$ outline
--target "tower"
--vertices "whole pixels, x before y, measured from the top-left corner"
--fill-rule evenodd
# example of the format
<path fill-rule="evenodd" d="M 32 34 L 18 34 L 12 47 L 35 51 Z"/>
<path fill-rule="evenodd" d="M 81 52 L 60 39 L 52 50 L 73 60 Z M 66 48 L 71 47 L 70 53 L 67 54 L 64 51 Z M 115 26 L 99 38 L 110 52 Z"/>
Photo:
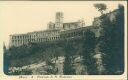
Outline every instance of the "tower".
<path fill-rule="evenodd" d="M 55 29 L 55 24 L 53 22 L 49 22 L 47 25 L 48 29 L 51 30 Z"/>
<path fill-rule="evenodd" d="M 62 29 L 63 27 L 63 12 L 58 12 L 56 13 L 55 22 L 55 29 Z"/>

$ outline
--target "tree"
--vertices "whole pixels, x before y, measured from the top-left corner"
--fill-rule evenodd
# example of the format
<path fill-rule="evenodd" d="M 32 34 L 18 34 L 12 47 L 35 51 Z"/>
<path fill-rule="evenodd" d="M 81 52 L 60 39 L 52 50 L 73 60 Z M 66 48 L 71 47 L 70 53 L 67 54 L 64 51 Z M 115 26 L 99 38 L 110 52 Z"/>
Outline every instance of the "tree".
<path fill-rule="evenodd" d="M 94 4 L 94 6 L 97 10 L 98 8 L 98 10 L 101 14 L 101 15 L 105 14 L 103 13 L 107 8 L 106 4 L 101 3 L 99 4 Z"/>
<path fill-rule="evenodd" d="M 94 50 L 95 46 L 95 35 L 92 31 L 88 30 L 87 30 L 84 36 L 83 47 L 83 54 L 82 52 L 83 60 L 83 65 L 85 65 L 85 70 L 86 70 L 88 74 L 94 74 L 92 75 L 97 74 L 96 65 L 95 64 L 96 62 L 94 58 L 93 57 L 95 54 Z"/>
<path fill-rule="evenodd" d="M 101 24 L 103 29 L 102 30 L 103 34 L 102 32 L 102 36 L 100 36 L 99 45 L 100 43 L 100 52 L 104 53 L 103 58 L 103 63 L 106 65 L 104 66 L 107 74 L 121 74 L 123 73 L 124 63 L 124 54 L 123 56 L 124 52 L 124 18 L 123 9 L 121 8 L 114 11 L 118 13 L 115 15 L 115 19 L 112 23 L 109 18 L 110 17 L 105 16 L 102 22 L 102 24 Z M 112 12 L 111 14 L 113 14 Z"/>
<path fill-rule="evenodd" d="M 75 70 L 73 68 L 73 57 L 72 59 L 74 51 L 72 44 L 73 43 L 70 43 L 67 41 L 64 48 L 65 48 L 66 53 L 65 56 L 64 66 L 64 70 L 63 71 L 64 75 L 71 75 L 75 74 Z"/>
<path fill-rule="evenodd" d="M 68 55 L 68 52 L 65 56 L 64 67 L 64 71 L 63 69 L 64 75 L 74 75 L 75 73 L 75 69 L 74 71 L 73 67 L 72 63 L 73 65 L 72 60 L 72 59 L 70 55 Z"/>
<path fill-rule="evenodd" d="M 119 4 L 118 7 L 120 10 L 124 10 L 124 6 L 121 4 Z"/>

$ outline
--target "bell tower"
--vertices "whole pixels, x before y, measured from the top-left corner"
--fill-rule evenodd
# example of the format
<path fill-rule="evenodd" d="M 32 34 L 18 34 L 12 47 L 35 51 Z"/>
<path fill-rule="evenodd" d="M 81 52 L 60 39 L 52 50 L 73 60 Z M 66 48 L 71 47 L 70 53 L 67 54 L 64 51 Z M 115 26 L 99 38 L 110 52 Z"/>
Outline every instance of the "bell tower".
<path fill-rule="evenodd" d="M 62 29 L 63 27 L 63 12 L 56 12 L 55 21 L 55 29 Z"/>

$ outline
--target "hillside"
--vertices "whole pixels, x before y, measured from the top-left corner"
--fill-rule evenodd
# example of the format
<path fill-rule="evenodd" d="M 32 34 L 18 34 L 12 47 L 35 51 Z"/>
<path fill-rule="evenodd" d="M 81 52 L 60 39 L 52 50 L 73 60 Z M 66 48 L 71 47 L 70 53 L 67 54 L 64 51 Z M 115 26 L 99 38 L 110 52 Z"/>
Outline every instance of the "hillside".
<path fill-rule="evenodd" d="M 49 74 L 55 74 L 76 75 L 85 75 L 90 74 L 88 75 L 101 74 L 105 74 L 109 75 L 114 74 L 121 74 L 123 73 L 124 65 L 124 11 L 122 7 L 114 11 L 103 15 L 97 18 L 101 21 L 97 23 L 101 24 L 99 25 L 93 24 L 92 27 L 85 32 L 85 35 L 80 38 L 76 39 L 68 40 L 66 39 L 55 42 L 43 43 L 33 43 L 26 45 L 25 45 L 18 47 L 12 47 L 4 51 L 4 69 L 5 73 L 9 75 L 29 74 L 44 74 L 42 75 Z"/>

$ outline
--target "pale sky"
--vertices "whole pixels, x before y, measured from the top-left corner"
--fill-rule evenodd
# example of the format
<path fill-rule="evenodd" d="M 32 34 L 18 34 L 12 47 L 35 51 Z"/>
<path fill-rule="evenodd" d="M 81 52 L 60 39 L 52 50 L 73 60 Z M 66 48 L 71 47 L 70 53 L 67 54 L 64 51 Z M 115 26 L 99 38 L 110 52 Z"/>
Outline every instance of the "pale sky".
<path fill-rule="evenodd" d="M 62 11 L 64 14 L 64 22 L 69 22 L 76 21 L 82 18 L 85 20 L 85 25 L 91 25 L 94 18 L 95 17 L 100 16 L 100 13 L 93 7 L 93 3 L 91 2 L 84 1 L 76 2 L 78 1 L 70 2 L 71 1 L 65 2 L 67 1 L 53 2 L 52 1 L 46 2 L 48 1 L 36 2 L 37 1 L 31 2 L 32 1 L 28 2 L 1 2 L 0 5 L 0 27 L 2 27 L 0 31 L 2 32 L 0 33 L 4 42 L 7 44 L 8 44 L 9 40 L 9 35 L 12 34 L 17 34 L 24 33 L 41 30 L 45 30 L 47 27 L 47 23 L 50 21 L 55 22 L 55 13 L 59 11 Z M 108 8 L 108 10 L 106 11 L 111 11 L 115 9 L 117 9 L 117 5 L 120 3 L 115 1 L 116 2 L 110 2 L 106 4 Z M 104 2 L 100 2 L 98 3 L 102 3 Z"/>

